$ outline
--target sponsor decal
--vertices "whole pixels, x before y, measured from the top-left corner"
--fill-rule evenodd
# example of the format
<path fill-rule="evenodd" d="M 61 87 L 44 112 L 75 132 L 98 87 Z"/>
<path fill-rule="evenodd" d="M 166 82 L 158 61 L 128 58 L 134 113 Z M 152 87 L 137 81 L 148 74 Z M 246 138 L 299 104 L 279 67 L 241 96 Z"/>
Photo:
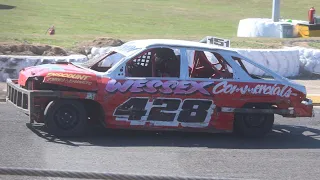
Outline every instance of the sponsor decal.
<path fill-rule="evenodd" d="M 222 81 L 216 84 L 213 82 L 206 82 L 186 81 L 168 80 L 170 81 L 152 80 L 127 80 L 122 83 L 114 79 L 108 81 L 106 87 L 106 91 L 112 93 L 117 91 L 124 93 L 128 91 L 135 93 L 144 93 L 142 92 L 151 93 L 157 93 L 159 92 L 165 94 L 191 94 L 199 92 L 204 95 L 229 94 L 239 93 L 243 94 L 266 95 L 274 95 L 282 97 L 290 97 L 292 92 L 292 88 L 286 85 L 287 86 L 277 85 L 279 84 L 269 85 L 257 84 L 252 87 L 244 83 L 240 85 L 232 84 L 226 81 Z"/>
<path fill-rule="evenodd" d="M 92 82 L 80 80 L 72 79 L 59 78 L 55 77 L 50 77 L 46 79 L 46 82 L 57 82 L 64 83 L 77 84 L 92 85 Z"/>
<path fill-rule="evenodd" d="M 61 77 L 73 79 L 82 80 L 86 80 L 92 76 L 78 74 L 74 74 L 60 73 L 51 73 L 53 72 L 47 74 L 48 77 Z"/>

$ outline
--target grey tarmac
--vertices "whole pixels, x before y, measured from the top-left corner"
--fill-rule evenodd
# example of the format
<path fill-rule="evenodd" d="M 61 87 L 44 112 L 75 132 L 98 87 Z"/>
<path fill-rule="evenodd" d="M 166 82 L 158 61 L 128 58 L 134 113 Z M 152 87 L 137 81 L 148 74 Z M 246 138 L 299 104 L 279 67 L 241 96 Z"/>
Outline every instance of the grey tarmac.
<path fill-rule="evenodd" d="M 0 103 L 0 167 L 53 169 L 60 170 L 92 171 L 118 173 L 132 173 L 154 175 L 187 176 L 198 176 L 220 178 L 258 179 L 318 179 L 320 174 L 320 107 L 315 107 L 315 118 L 284 118 L 277 116 L 273 132 L 261 139 L 249 139 L 237 137 L 231 134 L 186 133 L 182 132 L 156 132 L 140 131 L 106 130 L 101 128 L 93 127 L 87 136 L 82 138 L 65 138 L 61 139 L 48 135 L 41 124 L 27 127 L 28 117 L 5 103 Z M 38 178 L 23 176 L 0 176 L 0 179 L 56 179 L 64 178 Z"/>

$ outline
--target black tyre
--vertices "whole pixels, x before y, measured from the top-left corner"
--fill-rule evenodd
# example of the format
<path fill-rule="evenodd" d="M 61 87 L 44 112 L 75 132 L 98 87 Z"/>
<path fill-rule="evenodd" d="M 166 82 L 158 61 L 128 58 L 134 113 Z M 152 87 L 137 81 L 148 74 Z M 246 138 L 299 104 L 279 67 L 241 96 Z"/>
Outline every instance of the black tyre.
<path fill-rule="evenodd" d="M 59 137 L 71 137 L 80 136 L 84 134 L 86 129 L 87 121 L 87 113 L 82 103 L 78 101 L 72 100 L 54 100 L 48 104 L 44 112 L 44 122 L 47 128 L 49 133 Z"/>
<path fill-rule="evenodd" d="M 234 132 L 242 136 L 249 137 L 262 137 L 269 133 L 272 130 L 274 122 L 274 114 L 265 114 L 261 113 L 257 114 L 248 113 L 248 114 L 241 113 L 237 113 L 235 114 L 234 127 Z M 255 106 L 255 108 L 269 108 L 267 107 L 262 105 L 259 106 Z"/>

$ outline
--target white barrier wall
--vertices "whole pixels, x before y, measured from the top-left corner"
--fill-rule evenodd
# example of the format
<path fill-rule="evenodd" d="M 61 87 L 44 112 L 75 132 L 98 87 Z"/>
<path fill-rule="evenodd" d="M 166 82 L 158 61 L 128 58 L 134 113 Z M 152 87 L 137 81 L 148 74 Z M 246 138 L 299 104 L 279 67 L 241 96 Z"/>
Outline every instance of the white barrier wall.
<path fill-rule="evenodd" d="M 240 37 L 265 37 L 276 38 L 280 38 L 282 33 L 281 26 L 283 24 L 290 24 L 294 26 L 298 23 L 307 23 L 306 21 L 296 20 L 290 20 L 293 22 L 288 22 L 288 20 L 280 20 L 279 22 L 275 22 L 274 23 L 272 19 L 264 18 L 246 18 L 248 19 L 243 19 L 239 21 L 238 29 L 237 32 L 237 36 Z M 294 29 L 293 27 L 292 37 L 296 37 L 298 36 L 298 32 L 295 27 Z"/>
<path fill-rule="evenodd" d="M 103 47 L 101 48 L 93 47 L 90 52 L 90 55 L 88 55 L 88 58 L 95 58 L 107 52 L 111 47 Z"/>
<path fill-rule="evenodd" d="M 320 50 L 311 49 L 307 49 L 305 48 L 300 50 L 300 60 L 304 69 L 308 71 L 309 72 L 320 74 Z"/>
<path fill-rule="evenodd" d="M 299 54 L 299 50 L 295 49 L 237 49 L 237 52 L 242 55 L 268 68 L 272 70 L 285 77 L 289 77 L 296 76 L 299 74 L 300 65 Z M 252 66 L 246 66 L 249 72 L 253 74 L 262 76 L 265 75 L 263 71 Z"/>
<path fill-rule="evenodd" d="M 320 50 L 314 49 L 310 49 L 299 47 L 287 47 L 283 49 L 234 49 L 242 55 L 249 58 L 258 63 L 259 63 L 285 77 L 290 77 L 299 75 L 301 73 L 301 69 L 311 73 L 316 73 L 320 74 Z M 51 63 L 57 61 L 84 62 L 88 60 L 86 56 L 82 55 L 60 56 L 10 56 L 0 55 L 0 81 L 4 82 L 8 77 L 13 78 L 17 78 L 19 70 L 25 67 L 43 64 Z M 91 48 L 91 54 L 87 57 L 91 58 L 99 56 L 105 53 L 110 47 L 106 47 L 102 48 Z M 260 69 L 252 68 L 252 66 L 247 66 L 249 72 L 256 75 L 264 75 Z"/>
<path fill-rule="evenodd" d="M 84 62 L 88 60 L 87 56 L 81 55 L 60 56 L 20 56 L 0 55 L 0 82 L 5 82 L 7 78 L 18 78 L 18 74 L 21 69 L 26 67 L 38 65 L 43 64 L 47 64 L 59 61 L 76 62 Z"/>
<path fill-rule="evenodd" d="M 314 49 L 310 49 L 299 47 L 286 47 L 283 49 L 235 49 L 239 53 L 244 56 L 249 58 L 258 63 L 259 63 L 285 77 L 289 77 L 296 76 L 300 74 L 300 67 L 311 73 L 320 73 L 320 50 Z M 106 47 L 102 48 L 92 48 L 91 53 L 88 57 L 95 57 L 99 56 L 107 51 L 111 47 Z M 252 66 L 248 66 L 248 71 L 253 74 L 258 75 L 264 75 L 262 71 L 258 69 L 253 69 Z"/>
<path fill-rule="evenodd" d="M 308 72 L 319 74 L 320 74 L 320 49 L 313 49 L 301 47 L 284 47 L 287 49 L 291 49 L 298 50 L 299 52 L 299 59 L 301 67 L 302 67 Z"/>
<path fill-rule="evenodd" d="M 281 75 L 285 77 L 297 76 L 299 73 L 300 65 L 299 54 L 299 50 L 297 49 L 236 49 L 240 54 L 246 57 L 251 59 L 256 62 L 262 64 L 262 65 L 271 69 Z M 92 48 L 90 57 L 95 57 L 101 55 L 100 52 L 106 52 L 106 48 L 102 48 L 100 49 L 96 48 Z M 253 74 L 261 76 L 265 74 L 259 69 L 255 69 L 251 67 L 253 66 L 247 66 L 249 72 Z"/>

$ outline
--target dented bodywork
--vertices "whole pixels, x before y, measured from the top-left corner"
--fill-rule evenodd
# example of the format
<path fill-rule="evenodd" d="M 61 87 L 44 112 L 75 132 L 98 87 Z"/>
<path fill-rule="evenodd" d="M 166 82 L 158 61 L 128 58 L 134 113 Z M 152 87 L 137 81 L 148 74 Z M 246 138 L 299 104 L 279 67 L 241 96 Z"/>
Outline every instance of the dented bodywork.
<path fill-rule="evenodd" d="M 304 86 L 295 83 L 279 75 L 230 49 L 192 42 L 173 40 L 140 40 L 129 42 L 117 48 L 113 48 L 103 56 L 81 65 L 69 63 L 39 65 L 22 69 L 17 80 L 8 79 L 8 101 L 23 110 L 30 115 L 30 121 L 43 122 L 43 112 L 49 102 L 58 99 L 76 99 L 87 105 L 88 111 L 101 117 L 104 126 L 111 128 L 179 129 L 184 130 L 209 131 L 232 131 L 235 113 L 256 113 L 279 114 L 285 117 L 314 117 L 312 101 L 306 98 L 306 90 Z M 159 52 L 157 48 L 170 48 L 174 50 L 170 58 L 167 52 L 164 56 L 171 61 L 163 66 L 161 74 L 158 70 L 158 60 L 156 56 Z M 256 66 L 272 76 L 273 80 L 267 80 L 250 74 L 245 70 L 246 65 Z M 267 105 L 265 109 L 244 108 L 249 104 Z"/>
<path fill-rule="evenodd" d="M 37 81 L 37 79 L 40 79 L 41 83 L 48 84 L 54 84 L 68 87 L 72 88 L 76 88 L 84 90 L 97 90 L 97 78 L 96 74 L 89 72 L 78 67 L 72 64 L 50 64 L 40 65 L 33 67 L 29 67 L 21 70 L 19 74 L 18 83 L 22 86 L 26 86 L 27 81 Z"/>

